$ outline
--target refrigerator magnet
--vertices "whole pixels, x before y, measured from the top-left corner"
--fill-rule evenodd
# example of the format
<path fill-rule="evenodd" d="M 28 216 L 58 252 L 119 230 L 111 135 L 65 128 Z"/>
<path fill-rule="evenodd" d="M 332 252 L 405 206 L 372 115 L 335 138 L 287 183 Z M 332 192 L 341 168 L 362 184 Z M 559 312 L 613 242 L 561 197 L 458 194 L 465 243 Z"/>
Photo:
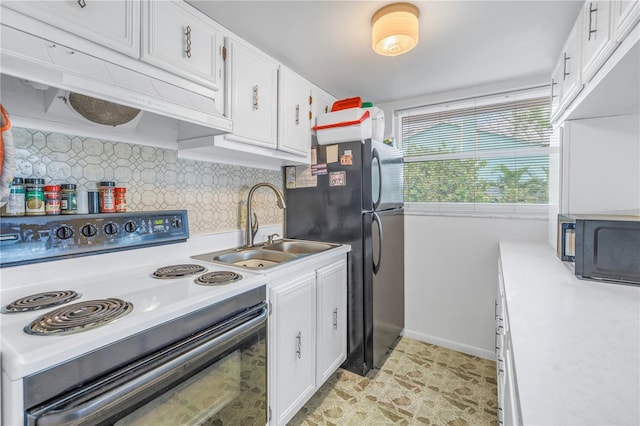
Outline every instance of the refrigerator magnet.
<path fill-rule="evenodd" d="M 353 160 L 352 151 L 350 150 L 345 150 L 342 156 L 340 156 L 340 164 L 343 165 L 353 165 Z"/>
<path fill-rule="evenodd" d="M 311 165 L 311 171 L 312 175 L 316 176 L 321 175 L 325 175 L 329 172 L 327 170 L 327 166 L 326 162 L 321 164 Z"/>
<path fill-rule="evenodd" d="M 342 186 L 346 186 L 346 172 L 344 171 L 339 171 L 337 172 L 331 172 L 329 175 L 329 186 L 331 187 Z"/>

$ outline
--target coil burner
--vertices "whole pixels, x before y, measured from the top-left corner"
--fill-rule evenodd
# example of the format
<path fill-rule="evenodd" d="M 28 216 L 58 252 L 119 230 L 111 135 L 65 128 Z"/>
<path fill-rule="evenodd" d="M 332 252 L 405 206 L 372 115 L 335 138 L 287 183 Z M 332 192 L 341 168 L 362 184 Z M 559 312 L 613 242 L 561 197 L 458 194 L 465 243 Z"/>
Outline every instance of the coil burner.
<path fill-rule="evenodd" d="M 196 284 L 208 286 L 214 286 L 227 284 L 242 279 L 241 275 L 234 272 L 228 271 L 216 271 L 212 272 L 206 273 L 196 278 L 195 281 Z"/>
<path fill-rule="evenodd" d="M 159 268 L 151 275 L 155 278 L 162 279 L 172 279 L 181 278 L 205 272 L 207 269 L 203 266 L 195 264 L 181 264 L 177 265 L 173 265 Z"/>
<path fill-rule="evenodd" d="M 65 306 L 44 314 L 23 329 L 26 333 L 34 335 L 67 335 L 95 328 L 109 323 L 129 313 L 133 310 L 133 304 L 116 298 L 109 298 L 107 299 L 99 299 L 79 302 Z"/>
<path fill-rule="evenodd" d="M 2 313 L 14 313 L 35 311 L 41 309 L 66 303 L 72 300 L 79 298 L 81 296 L 77 292 L 70 290 L 64 290 L 60 291 L 53 291 L 34 294 L 20 298 L 14 301 L 2 308 Z"/>

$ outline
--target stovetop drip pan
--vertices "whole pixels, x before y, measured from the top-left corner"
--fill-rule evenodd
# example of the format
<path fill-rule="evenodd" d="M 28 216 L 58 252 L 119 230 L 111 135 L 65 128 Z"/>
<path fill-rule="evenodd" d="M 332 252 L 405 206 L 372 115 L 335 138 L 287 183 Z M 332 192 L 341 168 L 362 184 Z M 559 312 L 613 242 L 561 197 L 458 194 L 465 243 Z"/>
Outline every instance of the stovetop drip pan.
<path fill-rule="evenodd" d="M 80 294 L 72 290 L 62 290 L 58 291 L 50 291 L 29 295 L 15 300 L 2 308 L 2 313 L 11 313 L 30 312 L 66 303 L 80 297 Z"/>
<path fill-rule="evenodd" d="M 72 334 L 84 331 L 108 324 L 129 313 L 133 310 L 133 304 L 116 298 L 109 298 L 84 301 L 64 306 L 42 315 L 25 327 L 24 331 L 29 334 L 36 335 L 65 335 Z"/>

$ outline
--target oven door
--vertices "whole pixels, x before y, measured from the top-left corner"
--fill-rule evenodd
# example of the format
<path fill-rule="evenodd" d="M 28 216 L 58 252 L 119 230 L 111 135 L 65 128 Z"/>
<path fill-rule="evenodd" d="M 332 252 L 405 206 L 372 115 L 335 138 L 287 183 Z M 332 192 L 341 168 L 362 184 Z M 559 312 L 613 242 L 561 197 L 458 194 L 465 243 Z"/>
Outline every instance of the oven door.
<path fill-rule="evenodd" d="M 261 305 L 230 320 L 200 332 L 99 380 L 26 412 L 28 425 L 69 425 L 84 424 L 151 425 L 246 424 L 258 424 L 263 425 L 267 423 L 266 368 L 266 329 L 267 309 Z"/>

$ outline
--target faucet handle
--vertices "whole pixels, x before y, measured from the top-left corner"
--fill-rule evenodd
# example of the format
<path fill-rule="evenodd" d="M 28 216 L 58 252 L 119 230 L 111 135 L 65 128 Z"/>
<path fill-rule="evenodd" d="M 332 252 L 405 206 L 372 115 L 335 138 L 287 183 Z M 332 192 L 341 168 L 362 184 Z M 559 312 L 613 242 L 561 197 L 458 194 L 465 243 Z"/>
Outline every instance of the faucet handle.
<path fill-rule="evenodd" d="M 280 235 L 276 233 L 267 236 L 267 244 L 270 245 L 274 243 L 274 238 L 276 237 L 280 237 Z"/>

